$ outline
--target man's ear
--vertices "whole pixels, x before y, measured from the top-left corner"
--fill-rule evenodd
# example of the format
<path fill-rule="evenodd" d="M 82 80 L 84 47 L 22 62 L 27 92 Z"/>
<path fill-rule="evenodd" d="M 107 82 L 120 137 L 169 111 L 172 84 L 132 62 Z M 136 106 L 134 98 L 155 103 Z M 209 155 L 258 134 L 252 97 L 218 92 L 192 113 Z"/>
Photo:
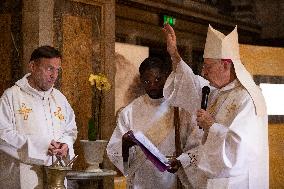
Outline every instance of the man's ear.
<path fill-rule="evenodd" d="M 28 71 L 32 72 L 33 71 L 34 71 L 35 62 L 34 61 L 30 61 L 28 64 Z"/>

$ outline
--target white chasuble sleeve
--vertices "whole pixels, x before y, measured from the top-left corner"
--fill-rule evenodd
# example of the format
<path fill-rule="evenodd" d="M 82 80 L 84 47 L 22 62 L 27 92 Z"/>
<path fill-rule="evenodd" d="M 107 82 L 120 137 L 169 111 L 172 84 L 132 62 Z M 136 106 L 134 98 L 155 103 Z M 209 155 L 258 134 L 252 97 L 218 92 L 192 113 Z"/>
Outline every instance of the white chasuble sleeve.
<path fill-rule="evenodd" d="M 46 142 L 50 140 L 45 136 L 37 136 L 29 134 L 20 133 L 16 127 L 16 121 L 15 117 L 19 110 L 18 111 L 14 109 L 14 104 L 12 104 L 12 98 L 15 98 L 12 94 L 12 90 L 7 90 L 1 98 L 0 105 L 0 139 L 1 137 L 0 150 L 1 150 L 11 156 L 25 163 L 32 164 L 37 164 L 41 165 L 44 164 L 45 156 L 41 154 L 46 154 L 49 142 Z"/>
<path fill-rule="evenodd" d="M 6 91 L 1 98 L 0 103 L 0 131 L 1 145 L 0 145 L 3 151 L 16 158 L 18 158 L 16 151 L 22 147 L 26 142 L 27 140 L 26 136 L 18 133 L 14 127 L 14 121 L 16 121 L 12 119 L 14 116 L 14 112 L 12 109 L 13 105 L 9 103 L 9 97 Z"/>
<path fill-rule="evenodd" d="M 190 163 L 194 164 L 195 158 L 194 156 L 191 156 L 188 154 L 193 153 L 197 153 L 198 149 L 198 145 L 200 147 L 203 134 L 203 130 L 198 128 L 196 121 L 196 117 L 195 115 L 191 115 L 191 121 L 188 122 L 190 125 L 189 129 L 186 134 L 187 134 L 187 137 L 185 141 L 184 139 L 183 152 L 177 159 L 181 161 L 182 165 L 182 169 L 181 167 L 176 173 L 180 180 L 183 185 L 188 187 L 191 188 L 191 187 L 196 188 L 203 188 L 206 184 L 206 175 L 200 170 L 196 167 L 191 166 L 191 168 L 187 167 L 192 164 Z"/>
<path fill-rule="evenodd" d="M 37 156 L 37 153 L 34 153 L 33 149 L 37 149 L 37 151 L 43 150 L 43 153 L 46 153 L 46 148 L 42 148 L 42 141 L 46 141 L 42 138 L 46 138 L 43 136 L 38 136 L 38 137 L 30 135 L 20 134 L 16 129 L 14 116 L 15 112 L 12 107 L 11 101 L 12 95 L 8 94 L 9 90 L 2 95 L 0 103 L 0 150 L 13 157 L 25 163 L 34 164 L 44 164 L 44 158 Z M 35 137 L 36 139 L 37 142 L 35 142 Z"/>
<path fill-rule="evenodd" d="M 127 106 L 124 110 L 121 111 L 118 117 L 117 121 L 117 125 L 113 133 L 107 146 L 107 152 L 108 156 L 111 161 L 124 175 L 124 176 L 131 177 L 135 172 L 142 164 L 146 159 L 145 158 L 145 154 L 141 153 L 144 157 L 143 159 L 140 155 L 139 157 L 136 156 L 138 148 L 134 146 L 129 149 L 129 156 L 127 164 L 123 162 L 122 151 L 122 136 L 128 131 L 133 129 L 132 122 L 132 108 L 131 106 Z"/>
<path fill-rule="evenodd" d="M 201 89 L 204 85 L 208 85 L 208 81 L 199 76 L 194 74 L 191 68 L 183 61 L 180 61 L 177 66 L 176 71 L 171 73 L 166 82 L 164 89 L 164 95 L 168 102 L 170 104 L 173 106 L 180 107 L 193 114 L 195 114 L 198 108 L 199 109 L 200 108 L 201 100 Z"/>

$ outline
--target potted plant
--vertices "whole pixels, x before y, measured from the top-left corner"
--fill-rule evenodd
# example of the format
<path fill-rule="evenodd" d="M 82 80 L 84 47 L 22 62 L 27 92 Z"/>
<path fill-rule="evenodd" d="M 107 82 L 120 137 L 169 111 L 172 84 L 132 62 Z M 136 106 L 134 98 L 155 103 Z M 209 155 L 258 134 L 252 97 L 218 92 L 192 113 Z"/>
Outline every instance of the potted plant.
<path fill-rule="evenodd" d="M 102 163 L 105 150 L 108 141 L 104 140 L 102 140 L 101 133 L 101 117 L 103 92 L 109 90 L 111 86 L 107 78 L 104 74 L 99 73 L 98 75 L 91 74 L 89 78 L 90 84 L 95 87 L 94 88 L 94 96 L 95 102 L 94 106 L 93 117 L 89 119 L 88 126 L 88 140 L 81 140 L 80 142 L 83 148 L 84 154 L 85 159 L 89 166 L 86 170 L 86 171 L 91 172 L 100 172 L 102 171 L 99 166 L 100 163 Z"/>

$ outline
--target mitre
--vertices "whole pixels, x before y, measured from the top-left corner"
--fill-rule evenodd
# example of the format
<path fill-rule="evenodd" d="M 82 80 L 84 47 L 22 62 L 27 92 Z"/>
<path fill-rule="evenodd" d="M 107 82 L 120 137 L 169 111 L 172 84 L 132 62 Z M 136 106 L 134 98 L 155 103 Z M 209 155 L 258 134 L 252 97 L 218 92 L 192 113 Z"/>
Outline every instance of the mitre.
<path fill-rule="evenodd" d="M 224 59 L 240 60 L 239 49 L 238 36 L 237 29 L 237 25 L 231 33 L 226 36 L 222 33 L 214 29 L 209 24 L 205 46 L 203 58 Z"/>

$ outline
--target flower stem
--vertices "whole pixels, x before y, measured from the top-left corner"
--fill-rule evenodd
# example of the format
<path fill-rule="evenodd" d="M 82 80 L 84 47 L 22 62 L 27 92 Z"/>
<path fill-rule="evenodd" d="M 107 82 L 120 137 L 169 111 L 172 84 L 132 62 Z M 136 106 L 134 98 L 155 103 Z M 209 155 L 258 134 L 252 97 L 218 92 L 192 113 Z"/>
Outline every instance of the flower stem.
<path fill-rule="evenodd" d="M 102 91 L 103 90 L 99 91 L 98 106 L 98 110 L 97 108 L 98 112 L 98 116 L 97 121 L 98 119 L 97 124 L 97 132 L 98 130 L 97 135 L 97 139 L 100 140 L 101 138 L 101 114 L 102 108 L 101 110 L 102 106 L 102 94 L 103 96 Z"/>

